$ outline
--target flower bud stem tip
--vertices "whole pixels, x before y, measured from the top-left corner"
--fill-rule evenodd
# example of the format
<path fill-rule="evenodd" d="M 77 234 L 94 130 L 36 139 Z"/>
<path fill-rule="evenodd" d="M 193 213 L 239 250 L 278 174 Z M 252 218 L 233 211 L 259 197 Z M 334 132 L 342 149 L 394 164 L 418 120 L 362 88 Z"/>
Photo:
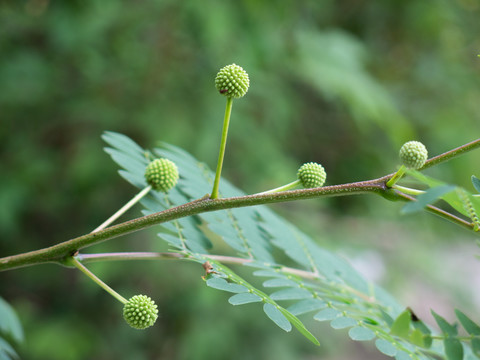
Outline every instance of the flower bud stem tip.
<path fill-rule="evenodd" d="M 71 259 L 71 263 L 86 275 L 98 285 L 122 303 L 124 304 L 127 303 L 127 300 L 106 284 L 89 270 L 74 257 L 76 256 L 72 256 Z"/>
<path fill-rule="evenodd" d="M 212 199 L 218 198 L 219 183 L 221 175 L 222 168 L 226 145 L 228 130 L 230 119 L 233 102 L 233 97 L 227 97 L 226 109 L 225 110 L 224 120 L 220 148 L 216 172 L 212 193 L 210 197 Z"/>
<path fill-rule="evenodd" d="M 149 185 L 148 185 L 127 203 L 114 214 L 98 227 L 94 230 L 93 229 L 92 233 L 102 230 L 107 227 L 127 211 L 134 205 L 144 197 L 153 188 Z"/>

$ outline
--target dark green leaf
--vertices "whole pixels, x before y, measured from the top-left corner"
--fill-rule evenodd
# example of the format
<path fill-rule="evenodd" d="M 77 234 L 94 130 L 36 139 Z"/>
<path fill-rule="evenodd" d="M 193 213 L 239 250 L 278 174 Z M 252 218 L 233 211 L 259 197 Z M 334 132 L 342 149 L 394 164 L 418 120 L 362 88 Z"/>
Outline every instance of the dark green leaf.
<path fill-rule="evenodd" d="M 480 339 L 478 338 L 473 338 L 471 342 L 472 350 L 477 357 L 480 357 Z"/>
<path fill-rule="evenodd" d="M 291 324 L 288 320 L 276 306 L 272 304 L 269 303 L 265 303 L 263 309 L 267 316 L 278 326 L 284 330 L 288 332 L 291 331 Z"/>
<path fill-rule="evenodd" d="M 449 336 L 456 336 L 458 332 L 456 326 L 450 324 L 441 316 L 434 311 L 432 310 L 431 312 L 435 319 L 435 320 L 442 331 L 443 332 Z"/>
<path fill-rule="evenodd" d="M 424 193 L 418 196 L 416 201 L 411 202 L 405 205 L 402 210 L 402 213 L 406 214 L 411 213 L 417 212 L 423 210 L 423 208 L 432 203 L 444 195 L 454 190 L 456 186 L 450 185 L 445 185 L 441 186 L 435 187 L 428 190 Z"/>
<path fill-rule="evenodd" d="M 478 325 L 465 315 L 464 313 L 457 309 L 455 309 L 455 313 L 460 322 L 467 332 L 472 335 L 480 335 L 480 326 Z"/>
<path fill-rule="evenodd" d="M 480 179 L 479 179 L 474 175 L 472 175 L 471 180 L 474 187 L 479 194 L 480 192 Z"/>
<path fill-rule="evenodd" d="M 358 326 L 351 328 L 348 333 L 351 339 L 357 341 L 367 341 L 371 340 L 375 337 L 375 333 L 371 330 L 365 327 L 361 326 Z"/>
<path fill-rule="evenodd" d="M 236 294 L 229 298 L 229 303 L 233 305 L 240 305 L 255 302 L 261 302 L 262 298 L 255 294 L 248 292 L 244 293 L 240 293 Z"/>
<path fill-rule="evenodd" d="M 245 287 L 234 283 L 230 283 L 225 280 L 225 279 L 217 277 L 212 277 L 206 281 L 207 286 L 220 290 L 221 290 L 234 293 L 243 293 L 248 291 L 249 290 Z"/>
<path fill-rule="evenodd" d="M 411 314 L 409 310 L 406 310 L 400 314 L 395 320 L 392 326 L 391 327 L 390 334 L 398 336 L 404 338 L 408 338 L 408 335 L 410 331 L 411 318 Z"/>
<path fill-rule="evenodd" d="M 390 342 L 384 339 L 378 339 L 375 341 L 375 345 L 379 351 L 388 356 L 394 357 L 397 353 L 397 348 Z"/>
<path fill-rule="evenodd" d="M 445 353 L 448 360 L 462 360 L 463 358 L 463 347 L 460 341 L 456 339 L 452 338 L 445 338 L 444 343 Z"/>

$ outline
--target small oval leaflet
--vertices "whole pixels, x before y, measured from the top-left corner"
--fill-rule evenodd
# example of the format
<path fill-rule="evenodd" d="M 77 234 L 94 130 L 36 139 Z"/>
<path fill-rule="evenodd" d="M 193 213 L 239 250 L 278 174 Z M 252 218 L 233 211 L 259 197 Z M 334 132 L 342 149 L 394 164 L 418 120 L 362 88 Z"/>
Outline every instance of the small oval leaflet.
<path fill-rule="evenodd" d="M 348 333 L 351 339 L 357 341 L 367 341 L 371 340 L 375 338 L 375 334 L 373 331 L 362 326 L 357 326 L 352 328 L 351 328 Z"/>
<path fill-rule="evenodd" d="M 274 323 L 285 331 L 289 332 L 292 328 L 291 324 L 285 316 L 273 305 L 269 303 L 266 303 L 263 308 L 263 309 L 265 313 Z"/>
<path fill-rule="evenodd" d="M 340 311 L 331 308 L 327 308 L 327 309 L 322 310 L 315 315 L 314 318 L 315 320 L 320 321 L 325 321 L 332 320 L 339 316 L 341 314 Z"/>
<path fill-rule="evenodd" d="M 271 298 L 275 300 L 294 300 L 312 298 L 313 296 L 308 290 L 300 288 L 288 288 L 286 289 L 280 290 L 275 292 L 270 295 Z"/>
<path fill-rule="evenodd" d="M 248 292 L 244 293 L 240 293 L 236 294 L 229 298 L 228 302 L 233 305 L 241 305 L 249 303 L 257 302 L 261 302 L 262 298 L 255 294 Z"/>
<path fill-rule="evenodd" d="M 354 326 L 358 324 L 358 321 L 354 319 L 342 316 L 343 317 L 339 317 L 331 321 L 330 326 L 334 329 L 343 329 L 345 328 Z"/>
<path fill-rule="evenodd" d="M 384 339 L 378 339 L 374 342 L 378 350 L 384 354 L 388 356 L 395 356 L 397 353 L 397 348 L 390 342 Z"/>
<path fill-rule="evenodd" d="M 234 293 L 243 293 L 248 291 L 249 290 L 245 287 L 241 285 L 227 282 L 224 278 L 214 277 L 209 279 L 206 282 L 207 286 L 220 290 L 221 290 Z"/>

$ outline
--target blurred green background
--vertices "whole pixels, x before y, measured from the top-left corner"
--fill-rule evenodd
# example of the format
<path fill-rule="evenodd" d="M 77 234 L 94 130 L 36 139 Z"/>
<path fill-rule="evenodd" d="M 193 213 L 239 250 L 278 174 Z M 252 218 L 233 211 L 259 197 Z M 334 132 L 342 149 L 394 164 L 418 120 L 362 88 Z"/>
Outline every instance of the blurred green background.
<path fill-rule="evenodd" d="M 402 143 L 416 138 L 426 144 L 432 156 L 477 138 L 480 120 L 480 21 L 480 4 L 477 0 L 385 1 L 229 1 L 161 0 L 139 1 L 0 1 L 0 257 L 55 244 L 93 230 L 137 191 L 117 176 L 116 166 L 102 150 L 101 135 L 104 130 L 122 132 L 147 148 L 162 140 L 184 148 L 211 167 L 215 168 L 225 101 L 215 90 L 214 77 L 220 68 L 235 61 L 250 74 L 251 86 L 246 98 L 235 100 L 223 176 L 248 193 L 261 191 L 295 180 L 296 169 L 306 161 L 318 161 L 326 167 L 328 185 L 373 178 L 396 170 L 398 150 Z M 17 309 L 25 329 L 26 342 L 17 346 L 22 359 L 330 359 L 383 359 L 370 346 L 351 343 L 345 332 L 332 330 L 320 323 L 309 324 L 324 346 L 318 349 L 296 333 L 286 334 L 273 325 L 254 305 L 236 309 L 226 303 L 226 295 L 204 287 L 199 266 L 177 262 L 153 263 L 132 262 L 94 264 L 90 268 L 126 297 L 146 292 L 159 303 L 161 316 L 154 329 L 143 332 L 133 331 L 124 324 L 117 302 L 78 272 L 49 265 L 0 273 L 0 294 Z M 424 317 L 431 307 L 448 318 L 455 305 L 474 317 L 480 301 L 478 271 L 474 236 L 430 216 L 399 217 L 400 206 L 377 198 L 359 196 L 279 205 L 274 208 L 326 246 L 340 253 Z M 427 172 L 472 190 L 470 175 L 480 176 L 478 153 L 472 153 Z M 91 251 L 162 250 L 153 229 L 94 247 Z M 139 216 L 139 208 L 125 217 Z"/>

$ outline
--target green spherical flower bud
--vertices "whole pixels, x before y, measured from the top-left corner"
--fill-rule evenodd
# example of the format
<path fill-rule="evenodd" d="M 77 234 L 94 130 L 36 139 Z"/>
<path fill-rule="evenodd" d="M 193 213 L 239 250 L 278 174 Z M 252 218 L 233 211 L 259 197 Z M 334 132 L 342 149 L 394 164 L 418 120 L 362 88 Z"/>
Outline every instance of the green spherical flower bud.
<path fill-rule="evenodd" d="M 304 188 L 308 188 L 321 187 L 325 183 L 326 177 L 326 173 L 322 165 L 317 163 L 311 162 L 310 163 L 306 163 L 301 166 L 297 172 L 297 176 L 301 183 Z"/>
<path fill-rule="evenodd" d="M 243 68 L 235 64 L 231 64 L 222 68 L 217 74 L 215 81 L 215 85 L 218 91 L 223 95 L 228 97 L 239 98 L 243 97 L 247 93 L 249 86 L 249 79 L 248 75 Z"/>
<path fill-rule="evenodd" d="M 134 328 L 139 329 L 144 329 L 153 325 L 158 317 L 158 311 L 157 306 L 153 300 L 149 297 L 144 295 L 136 295 L 131 298 L 128 301 L 124 306 L 123 313 L 124 318 L 129 325 Z"/>
<path fill-rule="evenodd" d="M 399 153 L 400 158 L 402 162 L 407 168 L 418 169 L 422 167 L 425 163 L 428 157 L 428 153 L 426 147 L 421 143 L 417 141 L 409 141 L 402 146 Z"/>
<path fill-rule="evenodd" d="M 171 161 L 164 158 L 153 160 L 147 167 L 145 173 L 145 178 L 148 184 L 152 186 L 152 188 L 158 191 L 166 192 L 175 186 L 177 182 L 179 177 L 178 170 L 177 166 Z"/>

